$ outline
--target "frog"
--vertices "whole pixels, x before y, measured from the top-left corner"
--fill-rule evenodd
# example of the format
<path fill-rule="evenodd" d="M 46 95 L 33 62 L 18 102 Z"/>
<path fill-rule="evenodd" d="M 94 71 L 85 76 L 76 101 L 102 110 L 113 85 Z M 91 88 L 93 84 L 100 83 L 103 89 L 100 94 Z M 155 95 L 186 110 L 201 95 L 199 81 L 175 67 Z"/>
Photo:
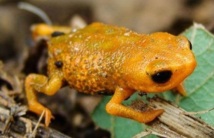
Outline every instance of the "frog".
<path fill-rule="evenodd" d="M 42 34 L 48 36 L 47 44 L 48 46 L 47 75 L 44 75 L 32 73 L 27 76 L 25 80 L 25 86 L 26 96 L 28 103 L 28 108 L 30 111 L 40 115 L 44 112 L 45 127 L 49 125 L 53 116 L 50 110 L 38 102 L 37 92 L 43 93 L 49 96 L 53 95 L 61 88 L 67 86 L 75 89 L 79 92 L 93 95 L 104 92 L 103 93 L 112 95 L 111 99 L 106 105 L 106 112 L 112 115 L 132 119 L 141 123 L 148 123 L 152 121 L 163 113 L 164 109 L 151 109 L 144 111 L 139 111 L 124 105 L 122 102 L 138 91 L 146 93 L 163 92 L 169 90 L 175 90 L 182 95 L 187 95 L 183 84 L 184 80 L 193 72 L 197 64 L 190 41 L 184 36 L 180 35 L 176 36 L 166 32 L 156 32 L 148 34 L 144 34 L 138 33 L 124 27 L 122 27 L 96 22 L 88 25 L 83 28 L 72 31 L 70 28 L 62 29 L 58 31 L 49 25 L 43 25 L 43 29 L 39 28 L 37 24 L 33 32 L 34 36 L 39 36 Z M 47 27 L 50 31 L 44 31 Z"/>

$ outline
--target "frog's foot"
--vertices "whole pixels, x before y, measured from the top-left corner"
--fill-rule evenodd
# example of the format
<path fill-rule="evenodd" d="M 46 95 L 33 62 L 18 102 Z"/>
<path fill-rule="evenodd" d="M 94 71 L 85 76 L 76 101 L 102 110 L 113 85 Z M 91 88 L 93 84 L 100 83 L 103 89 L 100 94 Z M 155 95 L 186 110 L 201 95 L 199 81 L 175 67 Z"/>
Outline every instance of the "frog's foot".
<path fill-rule="evenodd" d="M 51 121 L 51 119 L 55 118 L 53 117 L 51 111 L 47 108 L 46 108 L 42 105 L 36 101 L 32 101 L 28 103 L 29 106 L 29 110 L 39 115 L 43 115 L 42 114 L 44 111 L 45 125 L 46 127 L 49 126 L 49 125 Z"/>
<path fill-rule="evenodd" d="M 122 101 L 124 101 L 127 97 L 131 96 L 134 92 L 135 91 L 121 88 L 117 87 L 119 88 L 116 88 L 115 92 L 111 100 L 107 103 L 106 107 L 106 111 L 110 114 L 127 118 L 133 119 L 139 122 L 146 123 L 153 121 L 156 117 L 163 113 L 165 111 L 162 109 L 154 110 L 150 110 L 142 112 L 138 111 L 126 106 L 122 105 Z"/>
<path fill-rule="evenodd" d="M 152 121 L 157 117 L 163 113 L 165 111 L 162 109 L 154 110 L 150 110 L 142 112 L 137 111 L 131 108 L 123 106 L 123 105 L 118 104 L 114 104 L 108 103 L 106 109 L 108 113 L 116 116 L 119 116 L 132 119 L 142 123 L 148 123 Z"/>
<path fill-rule="evenodd" d="M 183 85 L 183 83 L 181 83 L 172 90 L 175 91 L 179 93 L 183 96 L 186 96 L 187 94 L 185 89 Z"/>
<path fill-rule="evenodd" d="M 135 120 L 142 123 L 148 123 L 152 121 L 164 112 L 164 110 L 163 109 L 160 109 L 156 110 L 151 110 L 143 112 L 137 113 L 137 114 L 133 116 L 134 120 Z"/>

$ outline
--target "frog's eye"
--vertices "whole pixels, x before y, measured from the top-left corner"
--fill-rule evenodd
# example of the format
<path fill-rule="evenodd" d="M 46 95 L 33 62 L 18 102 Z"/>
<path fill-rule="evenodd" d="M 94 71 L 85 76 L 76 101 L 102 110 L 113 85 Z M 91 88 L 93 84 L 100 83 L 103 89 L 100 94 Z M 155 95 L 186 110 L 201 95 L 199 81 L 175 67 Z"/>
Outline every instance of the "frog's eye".
<path fill-rule="evenodd" d="M 57 68 L 61 68 L 63 66 L 63 62 L 61 61 L 57 61 L 54 63 Z"/>
<path fill-rule="evenodd" d="M 52 33 L 51 36 L 51 37 L 55 37 L 60 36 L 66 34 L 64 32 L 56 31 Z"/>
<path fill-rule="evenodd" d="M 191 51 L 192 49 L 192 45 L 190 41 L 188 41 L 189 43 L 189 47 Z"/>
<path fill-rule="evenodd" d="M 156 83 L 165 83 L 170 80 L 171 76 L 172 76 L 172 72 L 168 70 L 163 70 L 165 71 L 161 71 L 156 73 L 151 76 L 152 80 Z"/>

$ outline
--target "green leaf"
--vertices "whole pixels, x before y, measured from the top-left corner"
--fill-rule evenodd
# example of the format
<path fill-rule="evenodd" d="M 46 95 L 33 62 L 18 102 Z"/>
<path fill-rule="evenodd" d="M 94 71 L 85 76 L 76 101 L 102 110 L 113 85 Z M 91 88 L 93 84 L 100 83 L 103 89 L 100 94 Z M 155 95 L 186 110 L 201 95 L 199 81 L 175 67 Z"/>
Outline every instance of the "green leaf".
<path fill-rule="evenodd" d="M 183 35 L 187 36 L 192 43 L 193 45 L 193 50 L 196 57 L 197 63 L 197 67 L 194 72 L 185 82 L 185 86 L 188 92 L 188 96 L 182 98 L 179 104 L 182 108 L 186 110 L 191 112 L 196 111 L 208 110 L 212 108 L 214 108 L 214 36 L 206 30 L 205 31 L 204 27 L 198 24 L 193 24 L 195 25 L 183 33 L 185 34 Z M 213 126 L 214 126 L 214 111 L 210 111 L 210 112 L 203 114 L 199 115 L 204 121 Z"/>
<path fill-rule="evenodd" d="M 214 107 L 214 36 L 206 30 L 205 31 L 204 27 L 198 24 L 194 24 L 194 25 L 182 34 L 188 37 L 191 42 L 193 46 L 193 51 L 195 54 L 197 62 L 197 67 L 192 75 L 187 78 L 185 82 L 185 86 L 188 94 L 188 96 L 184 97 L 174 94 L 170 92 L 163 93 L 162 96 L 166 99 L 172 101 L 176 101 L 179 96 L 180 100 L 177 104 L 186 110 L 191 112 L 198 111 L 206 110 L 210 109 Z M 92 115 L 92 117 L 96 124 L 101 127 L 110 131 L 113 138 L 129 138 L 143 131 L 146 127 L 145 125 L 132 120 L 113 116 L 107 114 L 105 110 L 105 104 L 109 101 L 111 97 L 104 97 L 102 102 L 97 107 Z M 204 114 L 198 115 L 206 122 L 214 126 L 214 110 Z M 135 93 L 131 100 L 126 101 L 126 104 L 130 104 L 134 100 L 138 98 Z M 155 136 L 149 136 L 150 138 Z"/>

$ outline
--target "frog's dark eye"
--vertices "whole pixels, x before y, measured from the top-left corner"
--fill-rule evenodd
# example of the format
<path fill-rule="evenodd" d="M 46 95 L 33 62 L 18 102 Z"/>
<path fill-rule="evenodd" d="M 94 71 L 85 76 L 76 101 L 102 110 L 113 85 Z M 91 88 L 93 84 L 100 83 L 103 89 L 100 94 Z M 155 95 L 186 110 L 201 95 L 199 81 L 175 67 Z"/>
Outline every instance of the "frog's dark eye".
<path fill-rule="evenodd" d="M 168 70 L 163 70 L 165 71 L 161 71 L 156 73 L 151 76 L 152 80 L 156 83 L 165 83 L 170 80 L 171 76 L 172 76 L 172 72 Z"/>
<path fill-rule="evenodd" d="M 55 37 L 60 36 L 66 34 L 64 32 L 56 31 L 52 33 L 51 36 L 51 37 Z"/>
<path fill-rule="evenodd" d="M 189 42 L 189 47 L 191 51 L 192 49 L 192 45 L 190 41 Z"/>
<path fill-rule="evenodd" d="M 61 61 L 57 61 L 54 63 L 57 68 L 61 68 L 63 66 L 63 62 Z"/>

